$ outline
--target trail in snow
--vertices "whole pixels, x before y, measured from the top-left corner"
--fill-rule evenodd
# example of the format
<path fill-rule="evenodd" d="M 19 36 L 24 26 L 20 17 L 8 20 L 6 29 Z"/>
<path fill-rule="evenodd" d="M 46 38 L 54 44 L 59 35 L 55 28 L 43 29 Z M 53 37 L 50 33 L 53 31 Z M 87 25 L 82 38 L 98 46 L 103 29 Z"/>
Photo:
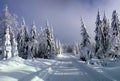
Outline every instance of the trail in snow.
<path fill-rule="evenodd" d="M 65 54 L 65 57 L 58 58 L 58 59 L 60 62 L 61 63 L 57 64 L 53 67 L 52 66 L 53 71 L 50 75 L 49 73 L 49 77 L 46 77 L 45 81 L 113 81 L 111 80 L 98 72 L 88 67 L 84 64 L 78 61 L 78 59 L 72 55 L 68 54 Z"/>
<path fill-rule="evenodd" d="M 56 58 L 56 62 L 50 66 L 45 68 L 41 71 L 42 70 L 33 73 L 26 76 L 20 80 L 18 81 L 31 81 L 29 80 L 34 81 L 113 81 L 111 80 L 98 72 L 92 69 L 80 62 L 79 62 L 77 58 L 70 54 L 65 54 L 60 57 Z"/>

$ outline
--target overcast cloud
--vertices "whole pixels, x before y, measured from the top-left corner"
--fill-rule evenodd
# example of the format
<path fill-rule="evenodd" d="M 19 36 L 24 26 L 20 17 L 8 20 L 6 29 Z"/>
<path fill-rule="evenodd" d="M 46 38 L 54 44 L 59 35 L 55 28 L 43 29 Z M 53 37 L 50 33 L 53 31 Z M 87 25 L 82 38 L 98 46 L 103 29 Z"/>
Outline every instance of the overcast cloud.
<path fill-rule="evenodd" d="M 111 17 L 112 11 L 116 9 L 120 15 L 120 0 L 0 0 L 0 11 L 2 11 L 3 5 L 6 4 L 7 4 L 11 13 L 14 13 L 18 15 L 18 21 L 20 22 L 21 17 L 24 16 L 24 17 L 29 28 L 32 22 L 32 20 L 35 20 L 37 25 L 38 29 L 41 27 L 45 27 L 45 23 L 46 19 L 48 19 L 50 23 L 50 24 L 54 29 L 55 38 L 59 39 L 63 42 L 69 42 L 80 41 L 81 38 L 80 33 L 80 17 L 82 17 L 86 26 L 87 30 L 90 35 L 92 42 L 94 38 L 95 23 L 98 7 L 101 13 L 101 18 L 104 12 L 104 10 L 106 14 L 110 21 L 111 19 Z"/>

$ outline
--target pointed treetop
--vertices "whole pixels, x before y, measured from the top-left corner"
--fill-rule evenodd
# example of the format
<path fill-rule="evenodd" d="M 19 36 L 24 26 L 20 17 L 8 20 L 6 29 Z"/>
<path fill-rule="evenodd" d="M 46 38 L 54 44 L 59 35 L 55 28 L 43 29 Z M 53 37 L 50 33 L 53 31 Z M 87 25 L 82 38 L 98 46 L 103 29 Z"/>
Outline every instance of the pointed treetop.
<path fill-rule="evenodd" d="M 81 19 L 81 24 L 84 25 L 82 18 Z"/>
<path fill-rule="evenodd" d="M 4 11 L 7 12 L 8 12 L 8 6 L 6 4 L 4 7 Z"/>
<path fill-rule="evenodd" d="M 49 22 L 47 18 L 46 22 L 46 26 L 49 27 Z"/>
<path fill-rule="evenodd" d="M 22 19 L 21 25 L 26 25 L 24 18 L 23 16 Z"/>
<path fill-rule="evenodd" d="M 32 24 L 35 25 L 35 21 L 33 20 Z"/>
<path fill-rule="evenodd" d="M 53 27 L 51 27 L 51 32 L 53 32 Z"/>
<path fill-rule="evenodd" d="M 117 11 L 115 9 L 112 14 L 113 19 L 114 18 L 118 16 Z"/>
<path fill-rule="evenodd" d="M 113 13 L 117 13 L 115 9 L 113 12 Z"/>
<path fill-rule="evenodd" d="M 34 29 L 36 26 L 35 21 L 33 19 L 32 26 Z"/>
<path fill-rule="evenodd" d="M 100 13 L 98 8 L 97 19 L 100 20 Z"/>
<path fill-rule="evenodd" d="M 84 25 L 82 18 L 81 19 L 81 27 L 84 29 L 85 28 Z"/>
<path fill-rule="evenodd" d="M 104 12 L 103 21 L 106 21 L 107 19 L 105 14 L 105 10 Z"/>
<path fill-rule="evenodd" d="M 8 10 L 8 6 L 6 5 L 5 4 L 3 11 L 3 15 L 6 16 L 10 15 Z"/>

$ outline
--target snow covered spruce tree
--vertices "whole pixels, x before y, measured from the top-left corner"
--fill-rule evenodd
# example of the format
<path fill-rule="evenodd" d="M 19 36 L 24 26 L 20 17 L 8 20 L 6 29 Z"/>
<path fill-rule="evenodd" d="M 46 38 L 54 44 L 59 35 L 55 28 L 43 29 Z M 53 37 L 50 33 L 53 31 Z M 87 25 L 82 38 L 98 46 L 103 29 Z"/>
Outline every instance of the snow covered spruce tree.
<path fill-rule="evenodd" d="M 9 31 L 9 27 L 7 27 L 5 31 L 4 42 L 3 47 L 2 51 L 3 49 L 3 58 L 7 60 L 8 59 L 12 57 L 11 48 L 10 35 Z"/>
<path fill-rule="evenodd" d="M 38 36 L 35 23 L 33 20 L 32 27 L 30 33 L 30 37 L 29 50 L 31 53 L 29 53 L 29 58 L 32 58 L 37 55 L 38 51 L 38 43 L 37 38 Z"/>
<path fill-rule="evenodd" d="M 111 47 L 110 50 L 111 54 L 110 52 L 110 56 L 114 59 L 118 56 L 119 56 L 120 50 L 120 22 L 118 16 L 118 14 L 115 9 L 112 14 L 112 18 L 111 27 L 112 33 L 111 37 L 110 46 Z"/>
<path fill-rule="evenodd" d="M 81 18 L 81 33 L 82 37 L 81 48 L 80 56 L 80 60 L 86 61 L 91 58 L 91 50 L 90 46 L 91 46 L 89 38 L 89 36 L 86 30 L 83 22 Z"/>
<path fill-rule="evenodd" d="M 96 22 L 95 36 L 96 45 L 95 48 L 95 57 L 96 55 L 99 59 L 103 57 L 103 39 L 102 26 L 102 20 L 101 22 L 99 11 L 98 12 Z"/>
<path fill-rule="evenodd" d="M 46 49 L 47 52 L 46 57 L 49 58 L 54 58 L 55 54 L 55 45 L 53 33 L 53 30 L 51 29 L 50 28 L 48 20 L 47 19 L 46 25 L 46 29 L 45 30 L 46 34 L 47 46 L 47 51 Z"/>
<path fill-rule="evenodd" d="M 75 42 L 75 44 L 73 48 L 73 53 L 75 54 L 79 54 L 80 52 L 80 48 L 78 47 L 80 47 L 78 42 Z"/>
<path fill-rule="evenodd" d="M 110 37 L 109 30 L 109 23 L 106 17 L 105 12 L 103 17 L 102 24 L 102 30 L 103 40 L 103 44 L 102 42 L 103 46 L 103 53 L 104 55 L 103 56 L 105 57 L 107 52 L 109 52 L 109 48 L 108 50 L 109 46 L 109 41 Z"/>
<path fill-rule="evenodd" d="M 10 31 L 9 30 L 10 34 L 11 37 L 10 38 L 12 37 L 12 33 L 11 32 L 15 32 L 15 35 L 17 35 L 17 28 L 18 24 L 16 18 L 17 20 L 17 16 L 13 15 L 10 14 L 8 8 L 8 7 L 9 6 L 5 5 L 1 15 L 0 16 L 0 46 L 2 46 L 4 41 L 4 33 L 6 32 L 6 28 L 9 26 Z M 10 40 L 12 40 L 11 38 Z"/>
<path fill-rule="evenodd" d="M 59 42 L 57 39 L 55 43 L 56 55 L 58 54 L 62 54 L 63 50 L 62 45 L 59 39 Z"/>
<path fill-rule="evenodd" d="M 13 36 L 12 39 L 13 37 L 12 44 L 12 57 L 18 56 L 18 44 L 15 38 L 15 36 L 13 32 Z"/>
<path fill-rule="evenodd" d="M 24 18 L 22 18 L 21 29 L 18 35 L 18 39 L 17 37 L 18 42 L 18 46 L 19 56 L 25 59 L 27 59 L 28 55 L 28 51 L 29 49 L 28 45 L 29 39 L 27 27 L 25 22 Z"/>
<path fill-rule="evenodd" d="M 47 57 L 44 55 L 47 54 L 47 50 L 46 52 L 47 48 L 47 39 L 45 30 L 41 27 L 39 32 L 38 35 L 38 52 L 37 57 L 43 58 Z M 35 57 L 36 57 L 36 56 L 35 55 Z"/>

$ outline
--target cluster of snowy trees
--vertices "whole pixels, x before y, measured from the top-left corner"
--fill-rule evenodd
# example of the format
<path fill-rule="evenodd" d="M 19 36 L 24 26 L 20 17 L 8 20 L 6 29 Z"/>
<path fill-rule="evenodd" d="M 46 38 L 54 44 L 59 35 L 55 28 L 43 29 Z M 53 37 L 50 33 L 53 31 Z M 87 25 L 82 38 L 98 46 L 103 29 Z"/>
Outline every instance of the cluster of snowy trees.
<path fill-rule="evenodd" d="M 118 58 L 119 58 L 120 54 L 120 22 L 118 16 L 118 14 L 115 9 L 112 14 L 112 19 L 111 24 L 110 26 L 109 21 L 106 16 L 104 12 L 104 14 L 103 19 L 100 18 L 100 14 L 98 10 L 98 12 L 96 20 L 95 37 L 95 45 L 94 45 L 90 42 L 90 38 L 87 32 L 84 24 L 81 18 L 81 29 L 82 41 L 80 45 L 80 59 L 86 61 L 91 59 L 92 58 L 104 59 L 108 58 L 114 60 Z"/>
<path fill-rule="evenodd" d="M 58 40 L 55 41 L 54 39 L 53 30 L 50 26 L 48 20 L 47 20 L 45 28 L 40 28 L 38 32 L 34 20 L 33 22 L 31 26 L 30 32 L 29 30 L 28 32 L 28 27 L 25 22 L 24 18 L 22 18 L 22 21 L 20 26 L 17 21 L 17 17 L 16 15 L 12 15 L 10 14 L 7 6 L 5 6 L 1 15 L 0 16 L 0 48 L 1 46 L 0 55 L 0 59 L 8 59 L 15 56 L 19 56 L 25 59 L 31 58 L 32 59 L 37 57 L 44 58 L 54 58 L 57 54 L 61 54 L 62 52 L 62 45 L 60 41 Z"/>

